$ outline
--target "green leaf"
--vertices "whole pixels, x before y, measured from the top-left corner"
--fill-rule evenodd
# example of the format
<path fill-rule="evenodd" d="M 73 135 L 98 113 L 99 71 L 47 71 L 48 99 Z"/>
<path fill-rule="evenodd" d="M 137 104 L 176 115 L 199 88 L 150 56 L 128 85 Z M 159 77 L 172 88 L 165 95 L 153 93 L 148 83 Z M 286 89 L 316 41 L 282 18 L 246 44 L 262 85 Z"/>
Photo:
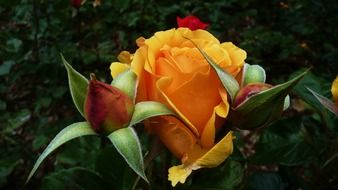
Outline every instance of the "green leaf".
<path fill-rule="evenodd" d="M 31 118 L 32 114 L 30 110 L 28 109 L 22 109 L 9 118 L 8 119 L 8 123 L 6 128 L 6 131 L 13 131 L 13 130 L 22 126 Z"/>
<path fill-rule="evenodd" d="M 131 100 L 135 101 L 136 90 L 137 82 L 137 76 L 132 70 L 128 69 L 120 74 L 112 81 L 112 85 L 118 88 L 125 93 L 126 93 Z"/>
<path fill-rule="evenodd" d="M 316 98 L 322 105 L 337 116 L 338 116 L 338 107 L 331 101 L 325 97 L 317 93 L 309 88 L 307 88 Z"/>
<path fill-rule="evenodd" d="M 84 115 L 84 104 L 86 97 L 87 92 L 88 80 L 73 68 L 64 58 L 62 54 L 61 53 L 61 58 L 67 70 L 69 86 L 72 98 L 75 105 L 78 110 L 81 114 L 83 117 Z"/>
<path fill-rule="evenodd" d="M 15 63 L 14 61 L 10 60 L 8 61 L 3 61 L 5 62 L 1 65 L 0 66 L 0 76 L 6 75 L 9 74 L 12 67 Z"/>
<path fill-rule="evenodd" d="M 325 85 L 329 86 L 330 84 L 323 80 L 319 77 L 310 72 L 305 76 L 304 76 L 302 80 L 294 87 L 294 92 L 303 100 L 309 105 L 313 108 L 320 112 L 324 112 L 324 107 L 319 104 L 318 105 L 318 101 L 312 93 L 305 88 L 308 87 L 312 87 L 310 88 L 318 93 L 323 94 L 325 93 Z M 299 74 L 304 71 L 297 71 L 290 76 L 290 78 L 299 75 Z"/>
<path fill-rule="evenodd" d="M 132 126 L 148 118 L 163 115 L 171 115 L 175 116 L 176 114 L 169 109 L 163 104 L 158 102 L 150 101 L 143 101 L 145 102 L 140 102 L 135 105 L 134 112 L 131 120 L 129 124 L 129 126 Z"/>
<path fill-rule="evenodd" d="M 250 129 L 259 127 L 263 127 L 268 125 L 279 117 L 282 112 L 284 105 L 284 100 L 288 94 L 292 89 L 302 78 L 307 72 L 307 70 L 293 79 L 289 81 L 282 84 L 277 85 L 252 96 L 241 104 L 235 108 L 232 108 L 229 118 L 232 123 L 237 127 L 243 129 Z"/>
<path fill-rule="evenodd" d="M 123 128 L 113 132 L 109 135 L 108 136 L 109 140 L 110 140 L 117 150 L 122 156 L 130 167 L 141 177 L 148 183 L 144 170 L 144 164 L 143 159 L 140 142 L 138 137 L 135 131 L 132 127 L 126 127 L 128 128 Z"/>
<path fill-rule="evenodd" d="M 266 77 L 266 75 L 265 71 L 261 66 L 257 65 L 252 65 L 245 63 L 243 69 L 243 73 L 241 85 L 242 87 L 245 86 L 250 83 L 265 83 Z"/>
<path fill-rule="evenodd" d="M 203 56 L 206 60 L 213 68 L 216 72 L 218 76 L 221 81 L 224 88 L 225 88 L 229 95 L 230 96 L 231 102 L 233 102 L 238 91 L 239 91 L 240 87 L 237 81 L 231 74 L 224 70 L 212 60 L 212 58 L 207 55 L 204 51 L 195 44 L 192 40 L 188 39 L 189 40 L 193 43 Z"/>
<path fill-rule="evenodd" d="M 255 164 L 276 164 L 288 166 L 294 166 L 307 163 L 311 161 L 315 156 L 318 153 L 314 145 L 310 143 L 309 138 L 304 131 L 302 127 L 303 123 L 302 118 L 295 116 L 291 118 L 290 117 L 279 120 L 270 127 L 262 131 L 259 141 L 256 145 L 256 153 L 248 158 L 249 162 Z M 325 143 L 321 143 L 317 138 L 316 143 L 320 144 L 320 149 L 325 149 Z"/>
<path fill-rule="evenodd" d="M 87 135 L 96 135 L 96 133 L 91 129 L 90 125 L 86 122 L 77 122 L 79 123 L 75 123 L 68 126 L 58 133 L 56 137 L 52 140 L 43 152 L 39 157 L 29 175 L 26 181 L 26 183 L 28 182 L 44 159 L 51 153 L 60 146 L 69 141 L 75 138 Z"/>
<path fill-rule="evenodd" d="M 101 149 L 99 154 L 96 159 L 95 166 L 95 171 L 99 172 L 104 179 L 106 181 L 109 183 L 110 189 L 130 190 L 134 184 L 136 179 L 139 178 L 137 174 L 133 171 L 125 161 L 123 158 L 116 149 L 115 147 L 111 146 L 107 147 L 103 148 L 105 149 Z"/>

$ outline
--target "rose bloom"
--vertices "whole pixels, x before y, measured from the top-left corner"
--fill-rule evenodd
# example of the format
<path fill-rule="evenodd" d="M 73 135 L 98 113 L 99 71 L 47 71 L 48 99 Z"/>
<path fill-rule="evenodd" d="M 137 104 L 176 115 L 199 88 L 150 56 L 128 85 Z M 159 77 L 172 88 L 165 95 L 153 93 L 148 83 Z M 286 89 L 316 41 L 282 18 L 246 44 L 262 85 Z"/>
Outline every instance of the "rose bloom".
<path fill-rule="evenodd" d="M 150 120 L 146 124 L 150 131 L 156 134 L 170 151 L 182 162 L 182 165 L 171 167 L 169 170 L 169 179 L 174 187 L 179 182 L 184 183 L 186 179 L 192 171 L 204 167 L 215 167 L 224 161 L 232 152 L 232 134 L 230 132 L 217 143 L 215 139 L 216 133 L 223 125 L 229 110 L 229 105 L 226 92 L 219 79 L 216 73 L 191 41 L 192 41 L 205 52 L 222 68 L 235 76 L 240 72 L 246 58 L 246 52 L 230 42 L 221 43 L 211 34 L 204 30 L 198 30 L 192 31 L 187 28 L 179 28 L 155 33 L 150 39 L 139 38 L 137 41 L 138 49 L 133 55 L 125 51 L 120 54 L 118 58 L 121 62 L 114 62 L 111 66 L 111 72 L 113 77 L 124 70 L 130 67 L 137 75 L 139 81 L 137 95 L 137 101 L 157 101 L 166 105 L 178 114 L 180 120 L 173 117 L 165 116 L 158 117 Z"/>

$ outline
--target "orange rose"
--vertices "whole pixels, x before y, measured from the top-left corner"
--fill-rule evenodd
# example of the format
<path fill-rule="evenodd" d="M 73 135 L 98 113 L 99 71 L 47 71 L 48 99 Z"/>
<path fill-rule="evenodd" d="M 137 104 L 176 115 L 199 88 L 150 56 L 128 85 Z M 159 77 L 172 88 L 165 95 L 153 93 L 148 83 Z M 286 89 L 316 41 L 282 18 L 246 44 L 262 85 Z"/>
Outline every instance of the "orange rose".
<path fill-rule="evenodd" d="M 230 73 L 235 76 L 240 72 L 247 53 L 230 42 L 221 43 L 211 34 L 204 30 L 198 30 L 192 31 L 187 28 L 179 28 L 158 32 L 148 39 L 140 38 L 136 41 L 139 47 L 134 55 L 124 52 L 119 55 L 119 60 L 129 64 L 116 63 L 112 63 L 111 68 L 113 77 L 130 66 L 133 71 L 138 75 L 139 82 L 137 96 L 137 101 L 151 100 L 160 102 L 165 104 L 179 115 L 183 122 L 171 117 L 161 117 L 151 120 L 149 127 L 162 141 L 174 155 L 182 161 L 182 165 L 176 166 L 169 169 L 169 179 L 174 187 L 178 182 L 184 183 L 188 175 L 194 170 L 204 167 L 215 167 L 224 161 L 232 152 L 232 136 L 231 132 L 218 142 L 215 142 L 216 129 L 222 126 L 229 110 L 229 105 L 226 92 L 223 87 L 217 75 L 190 40 L 191 40 L 211 57 L 217 64 Z"/>

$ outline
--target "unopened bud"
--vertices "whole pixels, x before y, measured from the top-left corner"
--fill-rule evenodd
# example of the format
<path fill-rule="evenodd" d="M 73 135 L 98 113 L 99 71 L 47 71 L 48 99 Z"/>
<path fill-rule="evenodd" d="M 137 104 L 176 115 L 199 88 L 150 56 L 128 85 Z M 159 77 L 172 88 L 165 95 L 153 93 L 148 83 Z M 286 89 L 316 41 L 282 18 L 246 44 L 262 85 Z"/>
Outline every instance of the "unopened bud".
<path fill-rule="evenodd" d="M 266 90 L 272 87 L 272 85 L 264 83 L 252 83 L 246 86 L 241 89 L 240 90 L 237 95 L 235 99 L 235 101 L 233 107 L 235 108 L 248 99 L 252 96 L 264 90 Z"/>
<path fill-rule="evenodd" d="M 85 116 L 87 120 L 95 131 L 99 133 L 109 134 L 116 130 L 127 126 L 132 116 L 134 109 L 134 105 L 131 99 L 127 95 L 117 88 L 112 86 L 96 80 L 93 76 L 89 83 L 87 95 L 85 103 Z"/>

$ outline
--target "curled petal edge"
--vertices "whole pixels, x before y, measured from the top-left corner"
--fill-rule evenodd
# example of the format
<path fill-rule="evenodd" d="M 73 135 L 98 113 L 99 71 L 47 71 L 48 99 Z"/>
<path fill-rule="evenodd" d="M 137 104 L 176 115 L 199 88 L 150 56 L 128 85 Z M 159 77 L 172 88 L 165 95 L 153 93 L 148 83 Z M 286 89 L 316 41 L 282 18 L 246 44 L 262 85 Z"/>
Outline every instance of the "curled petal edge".
<path fill-rule="evenodd" d="M 187 165 L 183 164 L 169 168 L 168 173 L 168 180 L 172 182 L 171 183 L 173 187 L 177 185 L 178 182 L 183 183 L 185 183 L 187 177 L 191 174 L 193 170 L 196 170 L 202 168 L 210 168 L 215 167 L 219 165 L 232 153 L 233 149 L 233 142 L 232 144 L 233 136 L 231 131 L 227 135 L 212 148 L 201 157 L 192 163 Z"/>

